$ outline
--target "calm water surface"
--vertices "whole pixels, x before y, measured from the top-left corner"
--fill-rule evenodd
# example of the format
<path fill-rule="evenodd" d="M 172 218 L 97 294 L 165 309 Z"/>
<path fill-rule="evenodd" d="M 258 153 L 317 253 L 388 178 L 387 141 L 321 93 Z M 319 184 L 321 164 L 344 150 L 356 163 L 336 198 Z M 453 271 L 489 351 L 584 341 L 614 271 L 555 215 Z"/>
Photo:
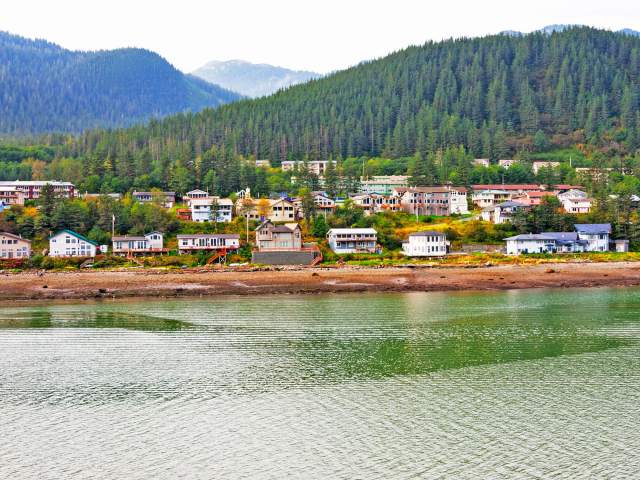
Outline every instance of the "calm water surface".
<path fill-rule="evenodd" d="M 435 293 L 298 296 L 95 303 L 0 307 L 0 478 L 34 479 L 91 478 L 135 479 L 214 478 L 640 478 L 640 289 L 594 289 L 590 290 L 522 291 L 477 294 Z"/>

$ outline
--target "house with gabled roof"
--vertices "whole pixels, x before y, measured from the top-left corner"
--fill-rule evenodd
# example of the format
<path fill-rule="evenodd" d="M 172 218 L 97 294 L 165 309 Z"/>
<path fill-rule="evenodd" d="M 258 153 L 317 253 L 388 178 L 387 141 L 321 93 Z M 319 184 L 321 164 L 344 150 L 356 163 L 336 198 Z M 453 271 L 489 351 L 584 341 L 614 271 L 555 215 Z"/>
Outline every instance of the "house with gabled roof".
<path fill-rule="evenodd" d="M 588 252 L 607 252 L 613 245 L 614 251 L 628 251 L 628 240 L 610 240 L 611 230 L 611 224 L 575 224 L 575 232 L 544 232 L 540 234 L 524 234 L 506 238 L 507 255 L 515 255 L 533 253 L 565 253 Z"/>
<path fill-rule="evenodd" d="M 23 238 L 21 236 L 6 232 L 0 232 L 0 259 L 12 259 L 29 258 L 31 253 L 31 241 Z"/>
<path fill-rule="evenodd" d="M 133 255 L 140 254 L 161 253 L 165 251 L 163 241 L 163 234 L 157 231 L 153 231 L 141 236 L 116 236 L 112 237 L 112 252 L 117 255 Z"/>
<path fill-rule="evenodd" d="M 576 224 L 575 227 L 577 233 L 580 239 L 585 241 L 589 244 L 587 246 L 587 251 L 594 252 L 602 252 L 609 251 L 610 237 L 612 230 L 610 222 L 605 224 Z"/>
<path fill-rule="evenodd" d="M 282 225 L 277 225 L 270 221 L 266 221 L 256 228 L 256 243 L 259 251 L 294 250 L 299 250 L 303 247 L 302 240 L 302 233 L 299 224 L 295 223 L 289 223 Z"/>
<path fill-rule="evenodd" d="M 54 257 L 94 257 L 98 250 L 98 244 L 95 242 L 76 232 L 65 229 L 56 233 L 49 238 L 49 256 Z"/>

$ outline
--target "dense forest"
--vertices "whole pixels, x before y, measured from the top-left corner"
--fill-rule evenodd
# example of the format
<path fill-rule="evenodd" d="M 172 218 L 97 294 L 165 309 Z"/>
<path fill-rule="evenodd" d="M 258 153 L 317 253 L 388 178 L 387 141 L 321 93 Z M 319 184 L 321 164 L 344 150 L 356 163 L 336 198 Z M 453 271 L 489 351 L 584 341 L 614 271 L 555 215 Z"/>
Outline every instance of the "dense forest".
<path fill-rule="evenodd" d="M 189 110 L 196 111 L 238 99 L 238 95 L 194 77 L 183 74 L 158 55 L 146 50 L 129 48 L 110 51 L 86 52 L 70 51 L 42 40 L 29 40 L 0 31 L 0 134 L 20 135 L 54 131 L 78 132 L 88 128 L 131 125 L 152 118 Z"/>
<path fill-rule="evenodd" d="M 419 151 L 423 154 L 450 146 L 464 145 L 474 156 L 497 159 L 518 150 L 532 148 L 535 134 L 540 131 L 556 142 L 568 144 L 583 143 L 605 144 L 625 151 L 634 151 L 638 146 L 638 89 L 640 81 L 640 37 L 580 27 L 551 34 L 535 33 L 519 37 L 499 35 L 482 38 L 452 40 L 410 48 L 306 84 L 294 87 L 263 99 L 241 102 L 191 115 L 178 115 L 125 131 L 86 133 L 76 145 L 78 154 L 105 149 L 148 150 L 155 155 L 167 154 L 173 156 L 181 149 L 190 149 L 194 157 L 215 145 L 243 154 L 272 160 L 360 156 L 402 157 Z"/>

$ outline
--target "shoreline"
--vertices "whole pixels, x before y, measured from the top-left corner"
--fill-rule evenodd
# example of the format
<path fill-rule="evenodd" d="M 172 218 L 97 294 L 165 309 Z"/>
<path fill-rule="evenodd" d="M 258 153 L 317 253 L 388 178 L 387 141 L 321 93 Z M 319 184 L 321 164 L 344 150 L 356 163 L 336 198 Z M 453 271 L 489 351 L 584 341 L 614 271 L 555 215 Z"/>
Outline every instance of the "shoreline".
<path fill-rule="evenodd" d="M 237 295 L 381 292 L 486 291 L 539 288 L 603 287 L 640 286 L 640 262 L 610 262 L 606 263 L 547 263 L 536 265 L 500 265 L 469 268 L 456 266 L 406 267 L 385 267 L 307 268 L 290 270 L 226 271 L 202 269 L 177 270 L 127 270 L 5 273 L 0 275 L 0 304 L 17 301 L 78 300 L 88 299 L 205 297 Z"/>

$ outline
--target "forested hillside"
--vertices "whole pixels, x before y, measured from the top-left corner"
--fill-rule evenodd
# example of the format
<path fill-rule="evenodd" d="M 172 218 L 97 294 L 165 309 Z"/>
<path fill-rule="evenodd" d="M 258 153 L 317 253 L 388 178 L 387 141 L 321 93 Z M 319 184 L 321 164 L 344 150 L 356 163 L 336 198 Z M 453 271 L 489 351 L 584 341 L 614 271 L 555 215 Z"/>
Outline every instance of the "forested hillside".
<path fill-rule="evenodd" d="M 0 134 L 16 135 L 55 131 L 76 132 L 95 127 L 126 126 L 153 118 L 188 110 L 196 111 L 238 99 L 238 95 L 194 77 L 184 75 L 155 53 L 146 50 L 129 48 L 110 51 L 88 52 L 70 51 L 42 40 L 35 41 L 0 32 Z"/>
<path fill-rule="evenodd" d="M 101 148 L 152 149 L 154 154 L 165 153 L 172 157 L 182 148 L 192 149 L 195 156 L 215 144 L 242 154 L 271 159 L 344 157 L 361 155 L 395 157 L 428 152 L 454 145 L 464 145 L 475 156 L 493 158 L 503 157 L 521 149 L 531 149 L 536 132 L 541 132 L 558 145 L 589 143 L 629 151 L 638 148 L 638 90 L 640 79 L 640 37 L 582 27 L 551 34 L 536 33 L 518 37 L 499 35 L 482 38 L 453 40 L 413 47 L 262 99 L 240 102 L 194 115 L 180 115 L 122 132 L 90 132 L 80 140 L 78 153 L 92 152 L 99 144 Z"/>

